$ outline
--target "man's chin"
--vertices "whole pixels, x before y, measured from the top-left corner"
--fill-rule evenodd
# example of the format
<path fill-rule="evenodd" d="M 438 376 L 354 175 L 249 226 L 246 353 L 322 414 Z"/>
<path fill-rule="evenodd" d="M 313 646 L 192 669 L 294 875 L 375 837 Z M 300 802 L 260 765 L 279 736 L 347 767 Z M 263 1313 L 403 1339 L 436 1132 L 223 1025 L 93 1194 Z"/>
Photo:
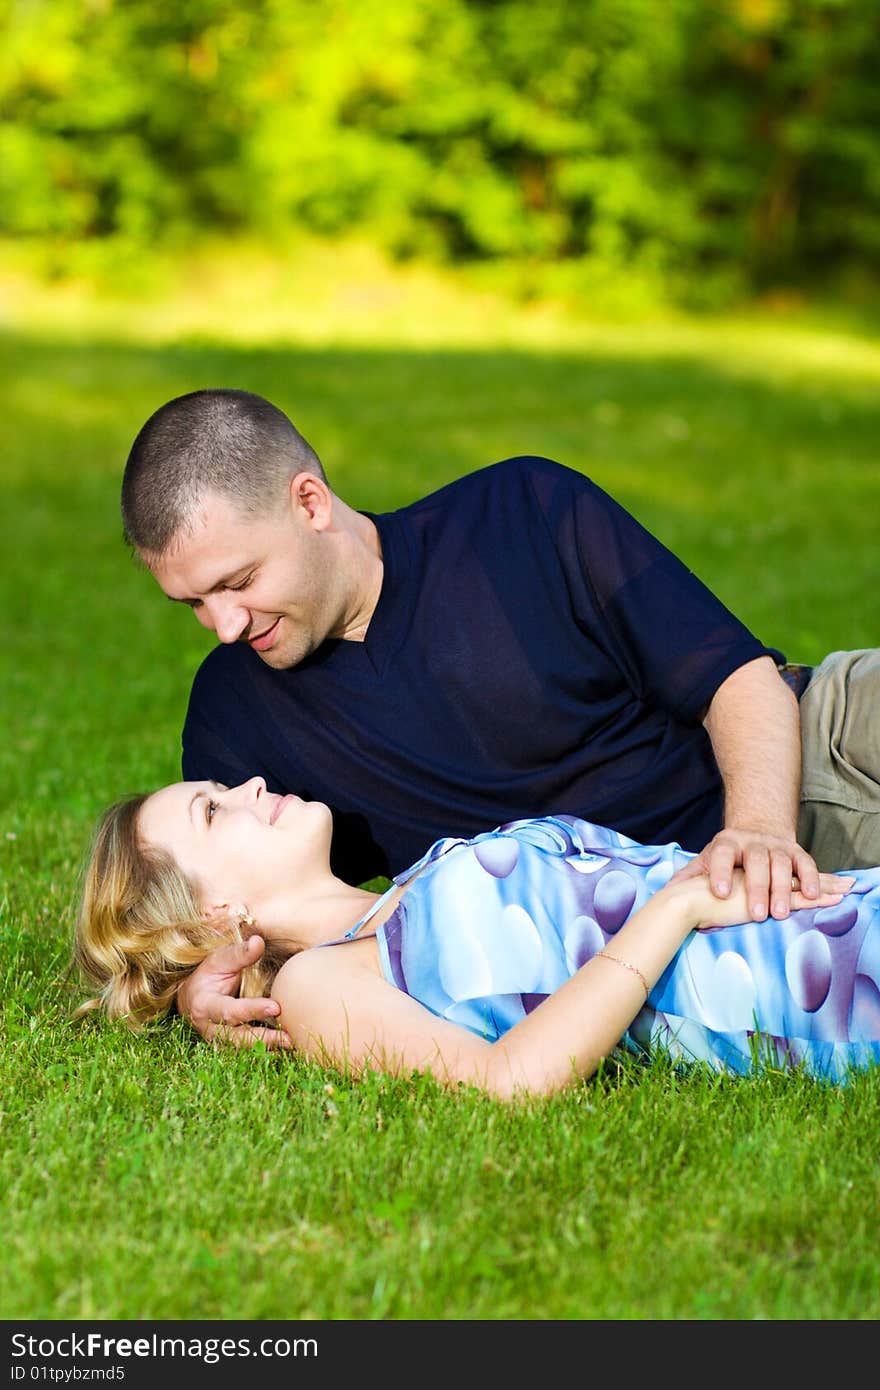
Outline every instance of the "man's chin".
<path fill-rule="evenodd" d="M 271 647 L 262 651 L 252 648 L 263 663 L 273 669 L 283 670 L 296 666 L 312 651 L 311 647 L 302 646 L 294 648 L 290 644 L 278 641 Z"/>

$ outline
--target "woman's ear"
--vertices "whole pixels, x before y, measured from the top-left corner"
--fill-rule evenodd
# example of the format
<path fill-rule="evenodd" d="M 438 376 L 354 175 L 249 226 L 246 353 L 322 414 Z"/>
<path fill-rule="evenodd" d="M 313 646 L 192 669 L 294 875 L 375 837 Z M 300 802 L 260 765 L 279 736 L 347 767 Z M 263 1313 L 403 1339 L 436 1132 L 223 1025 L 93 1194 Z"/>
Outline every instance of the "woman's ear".
<path fill-rule="evenodd" d="M 202 906 L 201 914 L 204 921 L 219 926 L 231 922 L 237 922 L 240 928 L 242 936 L 245 940 L 257 931 L 256 923 L 244 904 L 236 903 L 216 902 Z"/>

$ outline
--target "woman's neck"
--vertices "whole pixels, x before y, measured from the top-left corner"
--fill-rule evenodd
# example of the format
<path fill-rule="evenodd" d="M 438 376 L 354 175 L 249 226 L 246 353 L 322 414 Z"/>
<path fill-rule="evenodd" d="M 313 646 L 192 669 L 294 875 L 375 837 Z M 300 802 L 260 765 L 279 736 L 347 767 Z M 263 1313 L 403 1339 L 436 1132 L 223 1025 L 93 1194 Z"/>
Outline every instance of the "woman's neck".
<path fill-rule="evenodd" d="M 379 900 L 381 894 L 352 886 L 334 877 L 328 877 L 305 892 L 300 888 L 286 897 L 281 896 L 256 913 L 256 929 L 268 941 L 294 952 L 331 942 L 349 931 Z"/>
<path fill-rule="evenodd" d="M 300 893 L 288 904 L 275 905 L 262 926 L 258 917 L 256 929 L 268 940 L 293 952 L 334 942 L 347 934 L 371 913 L 364 934 L 373 934 L 392 913 L 412 880 L 381 893 L 355 887 L 335 878 L 329 878 L 305 897 Z"/>

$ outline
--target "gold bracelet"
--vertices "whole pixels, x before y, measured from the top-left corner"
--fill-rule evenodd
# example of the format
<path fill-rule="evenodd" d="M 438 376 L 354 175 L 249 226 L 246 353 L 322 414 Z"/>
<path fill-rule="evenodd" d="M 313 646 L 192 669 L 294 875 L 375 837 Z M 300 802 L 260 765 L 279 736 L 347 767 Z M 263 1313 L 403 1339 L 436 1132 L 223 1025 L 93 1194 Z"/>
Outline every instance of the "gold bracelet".
<path fill-rule="evenodd" d="M 635 974 L 639 979 L 644 989 L 646 1002 L 649 996 L 649 987 L 643 974 L 639 968 L 627 961 L 603 949 L 595 954 L 615 962 Z"/>

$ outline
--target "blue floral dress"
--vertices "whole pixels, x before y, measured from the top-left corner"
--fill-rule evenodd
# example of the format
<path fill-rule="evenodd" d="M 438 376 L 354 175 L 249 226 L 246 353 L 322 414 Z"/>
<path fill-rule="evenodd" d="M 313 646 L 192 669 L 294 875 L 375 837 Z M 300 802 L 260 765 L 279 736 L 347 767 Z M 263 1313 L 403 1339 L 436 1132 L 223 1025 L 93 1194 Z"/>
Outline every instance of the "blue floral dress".
<path fill-rule="evenodd" d="M 410 884 L 392 913 L 375 931 L 386 979 L 437 1015 L 492 1041 L 502 1036 L 613 938 L 629 917 L 693 856 L 673 844 L 646 847 L 616 832 L 571 816 L 519 820 L 469 839 L 443 838 L 402 874 L 344 939 L 354 939 L 397 885 Z M 621 1042 L 639 1054 L 662 1048 L 676 1060 L 704 1061 L 718 1070 L 743 1073 L 765 1064 L 785 1068 L 800 1066 L 818 1078 L 843 1081 L 851 1069 L 880 1063 L 880 868 L 856 871 L 856 886 L 834 907 L 794 911 L 787 919 L 693 932 L 670 963 Z"/>

